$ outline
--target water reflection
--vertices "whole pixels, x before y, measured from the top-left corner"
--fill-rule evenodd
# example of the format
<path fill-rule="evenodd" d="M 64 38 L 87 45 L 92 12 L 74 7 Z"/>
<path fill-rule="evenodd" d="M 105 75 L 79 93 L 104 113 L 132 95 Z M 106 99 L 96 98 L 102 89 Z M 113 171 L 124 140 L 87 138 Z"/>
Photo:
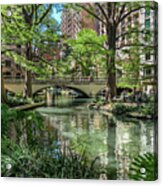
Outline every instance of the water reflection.
<path fill-rule="evenodd" d="M 82 104 L 67 108 L 45 107 L 36 109 L 43 114 L 45 118 L 46 124 L 48 124 L 54 132 L 55 139 L 63 145 L 67 145 L 78 153 L 80 153 L 84 150 L 86 151 L 86 155 L 91 159 L 100 156 L 100 161 L 101 167 L 107 167 L 108 171 L 107 175 L 108 179 L 128 179 L 127 173 L 128 175 L 129 165 L 133 158 L 140 154 L 143 154 L 147 152 L 154 152 L 154 137 L 153 133 L 154 129 L 152 121 L 133 120 L 125 118 L 117 118 L 112 115 L 108 116 L 104 115 L 100 112 L 87 109 L 86 104 Z"/>

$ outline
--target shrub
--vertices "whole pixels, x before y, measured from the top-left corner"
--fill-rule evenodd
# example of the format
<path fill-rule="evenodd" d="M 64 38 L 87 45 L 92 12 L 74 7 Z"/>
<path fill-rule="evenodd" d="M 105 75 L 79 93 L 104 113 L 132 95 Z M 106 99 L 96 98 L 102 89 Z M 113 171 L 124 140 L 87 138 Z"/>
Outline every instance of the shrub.
<path fill-rule="evenodd" d="M 131 106 L 127 106 L 121 103 L 117 103 L 115 104 L 114 105 L 112 111 L 113 113 L 119 115 L 126 114 L 127 112 L 131 112 L 136 110 L 138 108 Z"/>
<path fill-rule="evenodd" d="M 8 104 L 12 107 L 22 105 L 31 103 L 31 100 L 28 100 L 22 97 L 15 96 L 13 97 L 9 96 L 8 99 Z"/>
<path fill-rule="evenodd" d="M 26 142 L 30 144 L 30 145 L 34 145 L 36 144 L 35 140 L 40 137 L 39 135 L 41 134 L 44 129 L 43 120 L 42 116 L 37 112 L 35 111 L 16 111 L 11 109 L 10 110 L 8 106 L 4 105 L 2 105 L 1 108 L 1 114 L 2 118 L 1 122 L 2 128 L 2 137 L 5 136 L 11 138 L 10 134 L 11 132 L 11 130 L 15 130 L 16 134 L 16 139 L 14 139 L 18 142 L 25 138 L 26 135 Z"/>
<path fill-rule="evenodd" d="M 69 178 L 74 179 L 89 178 L 99 178 L 100 172 L 96 165 L 97 158 L 91 161 L 88 160 L 84 153 L 82 155 L 76 154 L 70 150 L 62 151 L 58 147 L 54 146 L 53 149 L 47 148 L 46 151 L 39 151 L 39 149 L 32 150 L 29 146 L 15 144 L 10 139 L 4 138 L 2 142 L 2 176 L 7 177 L 30 177 L 53 178 Z"/>
<path fill-rule="evenodd" d="M 11 123 L 15 118 L 16 116 L 16 112 L 11 110 L 10 110 L 8 106 L 4 104 L 2 104 L 1 107 L 1 133 L 2 137 L 5 136 L 9 136 L 10 129 Z"/>
<path fill-rule="evenodd" d="M 98 105 L 103 105 L 105 102 L 105 98 L 100 96 L 98 97 L 97 97 L 92 101 Z"/>
<path fill-rule="evenodd" d="M 144 115 L 148 115 L 154 118 L 157 118 L 157 104 L 154 103 L 154 102 L 150 102 L 148 103 L 144 106 L 143 107 L 141 110 L 141 111 Z"/>

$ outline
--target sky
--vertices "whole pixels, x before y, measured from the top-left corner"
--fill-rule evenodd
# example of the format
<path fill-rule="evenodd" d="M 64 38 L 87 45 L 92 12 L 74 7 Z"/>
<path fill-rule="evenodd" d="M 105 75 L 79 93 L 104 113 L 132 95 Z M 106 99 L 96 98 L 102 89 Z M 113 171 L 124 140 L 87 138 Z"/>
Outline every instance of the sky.
<path fill-rule="evenodd" d="M 57 9 L 55 5 L 53 8 L 53 15 L 52 16 L 56 19 L 59 24 L 61 23 L 61 19 L 62 9 L 63 4 L 57 4 Z"/>

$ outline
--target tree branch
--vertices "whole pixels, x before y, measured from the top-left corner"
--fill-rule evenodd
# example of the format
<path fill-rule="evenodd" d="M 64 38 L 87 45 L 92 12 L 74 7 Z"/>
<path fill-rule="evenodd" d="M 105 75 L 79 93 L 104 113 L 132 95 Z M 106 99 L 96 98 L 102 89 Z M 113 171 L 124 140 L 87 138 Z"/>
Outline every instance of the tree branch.
<path fill-rule="evenodd" d="M 51 3 L 47 9 L 40 18 L 38 22 L 34 23 L 37 25 L 40 24 L 47 15 L 51 9 L 52 7 Z"/>
<path fill-rule="evenodd" d="M 33 16 L 35 9 L 35 5 L 32 5 L 31 4 L 32 8 L 30 16 L 33 17 Z"/>
<path fill-rule="evenodd" d="M 141 7 L 137 7 L 129 11 L 125 14 L 122 16 L 121 17 L 118 22 L 117 24 L 119 24 L 121 22 L 127 17 L 133 13 L 141 9 L 149 7 L 150 8 L 152 7 L 150 6 L 139 6 Z"/>
<path fill-rule="evenodd" d="M 116 37 L 116 41 L 120 38 L 124 36 L 129 35 L 133 33 L 136 33 L 147 34 L 144 30 L 141 31 L 137 30 L 133 30 L 130 32 L 125 32 L 121 34 Z"/>
<path fill-rule="evenodd" d="M 140 44 L 135 43 L 131 44 L 127 44 L 116 48 L 116 50 L 119 50 L 126 47 L 133 47 L 131 46 L 135 47 L 133 46 L 142 47 L 146 47 L 154 49 L 154 48 L 158 46 L 159 45 L 150 45 Z"/>
<path fill-rule="evenodd" d="M 38 4 L 34 5 L 34 7 L 35 11 L 34 9 L 35 15 L 35 23 L 34 23 L 35 25 L 38 20 L 38 11 L 37 13 L 39 6 L 40 8 L 41 4 Z"/>
<path fill-rule="evenodd" d="M 114 1 L 113 6 L 112 18 L 114 21 L 115 24 L 116 22 L 115 16 L 116 14 L 116 8 L 117 2 L 115 2 Z"/>
<path fill-rule="evenodd" d="M 54 67 L 54 64 L 51 63 L 44 58 L 39 56 L 36 57 L 42 61 L 40 62 L 42 62 L 52 67 Z"/>
<path fill-rule="evenodd" d="M 88 9 L 84 6 L 80 5 L 82 4 L 77 4 L 77 6 L 81 8 L 91 15 L 104 24 L 107 25 L 107 23 L 93 12 Z"/>
<path fill-rule="evenodd" d="M 108 22 L 108 18 L 106 13 L 105 12 L 105 11 L 101 5 L 100 3 L 95 3 L 95 6 L 96 4 L 105 18 L 106 20 L 106 22 Z"/>
<path fill-rule="evenodd" d="M 119 15 L 119 17 L 117 19 L 117 24 L 119 22 L 125 10 L 126 6 L 126 4 L 124 3 L 121 8 Z"/>

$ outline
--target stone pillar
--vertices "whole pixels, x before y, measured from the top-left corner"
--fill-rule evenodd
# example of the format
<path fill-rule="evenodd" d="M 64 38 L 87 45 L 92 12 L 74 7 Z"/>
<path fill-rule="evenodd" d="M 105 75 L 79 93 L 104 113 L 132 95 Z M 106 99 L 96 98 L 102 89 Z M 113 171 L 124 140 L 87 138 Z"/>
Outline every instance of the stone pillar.
<path fill-rule="evenodd" d="M 52 89 L 47 89 L 46 94 L 46 105 L 49 106 L 54 106 L 55 102 L 55 97 L 54 88 L 50 88 Z"/>

